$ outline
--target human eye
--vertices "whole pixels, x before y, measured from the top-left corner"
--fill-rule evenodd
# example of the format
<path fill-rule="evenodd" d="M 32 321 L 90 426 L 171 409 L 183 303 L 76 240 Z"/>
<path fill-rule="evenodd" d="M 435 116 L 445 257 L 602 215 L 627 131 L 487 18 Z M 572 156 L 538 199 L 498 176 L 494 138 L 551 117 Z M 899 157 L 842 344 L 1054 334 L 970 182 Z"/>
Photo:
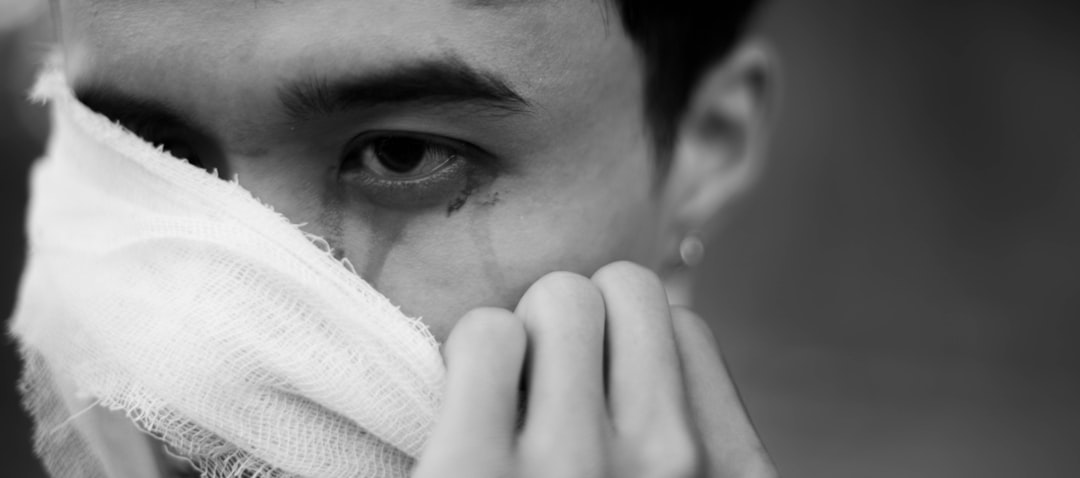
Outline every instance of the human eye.
<path fill-rule="evenodd" d="M 373 203 L 386 207 L 404 209 L 428 207 L 456 196 L 466 187 L 471 170 L 483 161 L 485 154 L 476 147 L 463 142 L 439 136 L 405 132 L 377 132 L 360 135 L 346 145 L 339 167 L 342 178 L 354 184 L 360 194 Z"/>

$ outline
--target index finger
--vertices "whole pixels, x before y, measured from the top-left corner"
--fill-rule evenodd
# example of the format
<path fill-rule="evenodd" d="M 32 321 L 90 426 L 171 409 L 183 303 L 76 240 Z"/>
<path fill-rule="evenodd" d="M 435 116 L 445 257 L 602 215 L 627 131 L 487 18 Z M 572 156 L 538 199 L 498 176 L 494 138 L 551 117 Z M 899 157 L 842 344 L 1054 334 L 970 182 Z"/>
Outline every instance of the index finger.
<path fill-rule="evenodd" d="M 679 307 L 673 307 L 671 313 L 681 364 L 686 382 L 691 410 L 705 446 L 708 463 L 713 474 L 743 478 L 762 478 L 778 476 L 776 471 L 747 414 L 721 355 L 719 347 L 708 324 L 692 311 Z"/>
<path fill-rule="evenodd" d="M 592 278 L 603 294 L 607 315 L 608 387 L 609 406 L 616 429 L 633 435 L 650 434 L 658 423 L 682 423 L 686 417 L 685 394 L 666 293 L 658 277 L 644 267 L 628 262 L 617 262 L 601 268 Z"/>

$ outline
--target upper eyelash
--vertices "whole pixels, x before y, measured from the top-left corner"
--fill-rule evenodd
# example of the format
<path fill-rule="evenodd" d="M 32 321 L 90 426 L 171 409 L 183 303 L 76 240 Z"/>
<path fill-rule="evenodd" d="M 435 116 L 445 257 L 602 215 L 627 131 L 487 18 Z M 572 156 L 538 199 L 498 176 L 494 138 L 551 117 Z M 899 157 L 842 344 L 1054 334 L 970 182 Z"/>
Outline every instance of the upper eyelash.
<path fill-rule="evenodd" d="M 488 164 L 495 157 L 482 148 L 466 141 L 435 134 L 421 133 L 399 130 L 375 130 L 356 135 L 347 142 L 341 154 L 342 160 L 353 147 L 358 146 L 358 142 L 365 144 L 381 138 L 392 137 L 407 137 L 414 138 L 429 142 L 448 149 L 456 156 L 483 161 Z"/>

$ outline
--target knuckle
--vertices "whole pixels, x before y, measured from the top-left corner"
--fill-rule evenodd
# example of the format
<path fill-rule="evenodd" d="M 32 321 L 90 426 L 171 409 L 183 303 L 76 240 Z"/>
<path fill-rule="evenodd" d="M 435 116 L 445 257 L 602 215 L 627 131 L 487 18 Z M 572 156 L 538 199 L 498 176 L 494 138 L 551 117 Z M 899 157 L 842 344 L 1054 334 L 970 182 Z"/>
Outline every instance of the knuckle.
<path fill-rule="evenodd" d="M 597 270 L 592 276 L 592 280 L 603 287 L 606 286 L 617 286 L 620 284 L 629 284 L 652 288 L 662 288 L 662 283 L 658 276 L 651 270 L 636 263 L 628 261 L 617 261 L 606 265 Z"/>
<path fill-rule="evenodd" d="M 519 311 L 524 311 L 523 316 L 528 325 L 537 325 L 536 322 L 541 322 L 545 325 L 558 325 L 559 321 L 568 322 L 562 325 L 581 325 L 581 316 L 562 313 L 547 313 L 552 311 L 564 312 L 569 309 L 583 311 L 585 316 L 602 320 L 604 316 L 604 306 L 603 297 L 595 284 L 586 277 L 569 272 L 552 272 L 538 279 L 526 292 L 519 305 Z"/>
<path fill-rule="evenodd" d="M 488 347 L 496 347 L 508 352 L 524 352 L 526 344 L 526 334 L 523 325 L 519 319 L 507 310 L 495 308 L 478 308 L 470 311 L 463 315 L 455 325 L 448 338 L 444 349 L 449 356 L 454 353 L 460 348 L 473 348 L 477 346 Z"/>
<path fill-rule="evenodd" d="M 587 278 L 575 273 L 559 271 L 549 273 L 537 280 L 530 290 L 535 289 L 537 294 L 542 298 L 549 299 L 564 298 L 572 298 L 586 300 L 599 299 L 599 292 L 591 281 Z"/>

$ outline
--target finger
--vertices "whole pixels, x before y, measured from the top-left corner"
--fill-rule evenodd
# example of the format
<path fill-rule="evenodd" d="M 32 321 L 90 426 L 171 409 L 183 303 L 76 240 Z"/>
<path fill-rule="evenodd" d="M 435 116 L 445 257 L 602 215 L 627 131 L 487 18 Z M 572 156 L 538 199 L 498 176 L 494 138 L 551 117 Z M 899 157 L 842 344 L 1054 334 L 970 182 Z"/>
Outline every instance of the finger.
<path fill-rule="evenodd" d="M 608 387 L 608 399 L 615 427 L 622 432 L 634 435 L 650 434 L 655 429 L 659 420 L 681 425 L 685 419 L 686 407 L 680 368 L 670 317 L 670 310 L 665 292 L 658 278 L 649 270 L 628 262 L 617 262 L 601 268 L 592 278 L 602 292 L 607 313 Z"/>
<path fill-rule="evenodd" d="M 526 291 L 515 312 L 522 320 L 528 335 L 528 407 L 522 441 L 524 445 L 537 446 L 548 452 L 553 448 L 564 448 L 576 443 L 577 448 L 590 446 L 598 440 L 607 421 L 603 387 L 604 306 L 600 293 L 589 279 L 572 273 L 559 272 L 547 275 L 536 282 Z"/>
<path fill-rule="evenodd" d="M 491 308 L 475 309 L 462 317 L 451 332 L 443 350 L 447 371 L 443 409 L 421 458 L 414 476 L 497 476 L 489 472 L 507 465 L 511 452 L 516 426 L 519 381 L 526 350 L 526 336 L 520 320 L 509 311 Z"/>
<path fill-rule="evenodd" d="M 712 475 L 746 478 L 776 476 L 776 471 L 751 423 L 724 362 L 717 343 L 708 324 L 695 313 L 680 307 L 674 307 L 671 311 L 680 360 L 687 387 L 691 410 L 703 441 Z"/>

